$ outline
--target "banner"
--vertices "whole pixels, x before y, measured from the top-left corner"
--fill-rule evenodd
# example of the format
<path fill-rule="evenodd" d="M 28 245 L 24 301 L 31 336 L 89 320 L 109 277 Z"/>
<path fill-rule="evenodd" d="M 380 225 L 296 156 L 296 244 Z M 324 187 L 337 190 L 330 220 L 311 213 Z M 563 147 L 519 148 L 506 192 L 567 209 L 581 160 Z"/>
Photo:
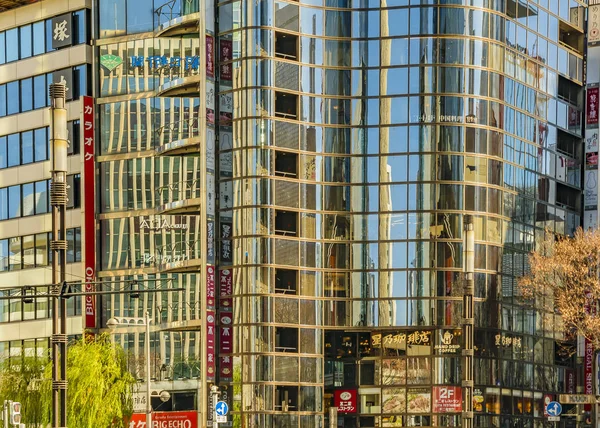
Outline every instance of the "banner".
<path fill-rule="evenodd" d="M 462 388 L 457 386 L 433 386 L 433 413 L 460 413 L 462 410 Z"/>
<path fill-rule="evenodd" d="M 85 291 L 88 292 L 94 291 L 94 287 L 96 263 L 95 257 L 96 249 L 95 198 L 95 163 L 94 102 L 94 98 L 85 95 L 83 98 L 83 151 L 83 201 L 84 219 L 83 232 L 85 240 Z M 85 300 L 85 329 L 96 329 L 96 316 L 95 299 L 94 295 L 86 295 Z"/>
<path fill-rule="evenodd" d="M 357 413 L 358 406 L 357 393 L 357 389 L 346 389 L 344 390 L 338 390 L 334 391 L 334 407 L 338 408 L 338 413 L 343 413 L 347 414 L 352 413 Z"/>
<path fill-rule="evenodd" d="M 586 121 L 587 125 L 598 125 L 598 101 L 600 89 L 599 87 L 588 87 L 587 91 L 586 114 Z"/>
<path fill-rule="evenodd" d="M 600 43 L 600 5 L 590 5 L 588 8 L 588 23 L 587 38 L 588 46 L 592 46 L 596 45 Z"/>
<path fill-rule="evenodd" d="M 207 333 L 206 337 L 207 345 L 207 380 L 215 380 L 216 369 L 215 352 L 215 314 L 214 310 L 208 310 L 206 315 L 207 319 Z"/>
<path fill-rule="evenodd" d="M 184 412 L 152 412 L 152 428 L 197 428 L 197 412 L 193 411 L 188 411 Z M 144 414 L 134 413 L 129 422 L 128 427 L 141 428 L 146 428 L 146 415 Z"/>

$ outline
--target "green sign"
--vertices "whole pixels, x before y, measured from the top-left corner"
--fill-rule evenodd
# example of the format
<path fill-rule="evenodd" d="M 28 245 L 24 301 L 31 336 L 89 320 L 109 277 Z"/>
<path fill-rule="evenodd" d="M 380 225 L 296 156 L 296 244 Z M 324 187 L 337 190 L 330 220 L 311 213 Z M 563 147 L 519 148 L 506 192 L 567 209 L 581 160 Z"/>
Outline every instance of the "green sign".
<path fill-rule="evenodd" d="M 109 54 L 107 54 L 105 55 L 100 56 L 100 64 L 106 68 L 109 72 L 115 69 L 120 65 L 123 63 L 123 59 L 115 55 Z"/>

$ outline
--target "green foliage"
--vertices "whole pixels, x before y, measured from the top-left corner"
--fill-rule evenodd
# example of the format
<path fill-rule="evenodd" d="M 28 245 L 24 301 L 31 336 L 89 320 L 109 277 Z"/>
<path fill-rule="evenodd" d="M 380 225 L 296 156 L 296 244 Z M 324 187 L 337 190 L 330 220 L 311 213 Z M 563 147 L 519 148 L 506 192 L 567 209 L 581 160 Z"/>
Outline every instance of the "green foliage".
<path fill-rule="evenodd" d="M 121 348 L 112 344 L 108 335 L 100 335 L 79 340 L 69 344 L 67 362 L 68 397 L 67 404 L 67 418 L 68 426 L 83 428 L 102 428 L 106 427 L 125 428 L 124 419 L 130 417 L 133 409 L 132 398 L 132 389 L 136 381 L 127 370 L 125 354 Z M 51 421 L 52 390 L 51 389 L 52 365 L 47 358 L 17 357 L 5 362 L 0 373 L 0 398 L 23 402 L 23 421 L 28 427 L 45 426 Z M 31 386 L 31 379 L 40 379 Z"/>

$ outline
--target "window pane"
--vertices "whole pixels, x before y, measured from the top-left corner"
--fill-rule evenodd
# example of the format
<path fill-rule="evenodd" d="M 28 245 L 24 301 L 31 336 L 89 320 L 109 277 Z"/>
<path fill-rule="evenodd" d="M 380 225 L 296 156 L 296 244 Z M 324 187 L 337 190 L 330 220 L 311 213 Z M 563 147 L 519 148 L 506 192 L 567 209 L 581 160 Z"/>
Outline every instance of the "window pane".
<path fill-rule="evenodd" d="M 42 108 L 46 106 L 47 94 L 46 76 L 44 75 L 34 77 L 33 85 L 34 107 L 35 109 Z"/>
<path fill-rule="evenodd" d="M 32 183 L 22 184 L 22 198 L 23 216 L 27 216 L 35 214 L 34 203 L 34 184 Z"/>
<path fill-rule="evenodd" d="M 73 263 L 74 261 L 74 244 L 75 246 L 74 239 L 74 229 L 67 229 L 66 236 L 68 246 L 67 249 L 67 263 Z"/>
<path fill-rule="evenodd" d="M 6 91 L 6 85 L 0 85 L 0 117 L 6 116 L 7 112 Z"/>
<path fill-rule="evenodd" d="M 39 128 L 34 131 L 34 144 L 35 162 L 43 161 L 48 159 L 47 151 L 48 141 L 47 142 L 46 128 Z"/>
<path fill-rule="evenodd" d="M 20 81 L 21 99 L 21 111 L 24 112 L 32 110 L 33 106 L 33 78 L 27 78 Z"/>
<path fill-rule="evenodd" d="M 0 169 L 8 167 L 7 166 L 7 138 L 7 136 L 0 137 Z"/>
<path fill-rule="evenodd" d="M 36 206 L 35 210 L 36 214 L 40 214 L 48 212 L 48 180 L 44 180 L 35 183 L 35 206 Z"/>
<path fill-rule="evenodd" d="M 86 43 L 87 39 L 86 35 L 87 31 L 86 22 L 86 17 L 87 9 L 82 9 L 84 10 L 77 11 L 73 13 L 73 32 L 72 30 L 73 38 L 73 44 L 79 44 Z"/>
<path fill-rule="evenodd" d="M 8 192 L 7 188 L 0 188 L 0 220 L 6 220 L 8 217 Z"/>
<path fill-rule="evenodd" d="M 9 270 L 13 271 L 14 270 L 21 270 L 21 237 L 9 238 Z"/>
<path fill-rule="evenodd" d="M 153 14 L 152 3 L 145 0 L 127 0 L 127 33 L 130 34 L 148 31 L 152 31 L 153 27 Z"/>
<path fill-rule="evenodd" d="M 32 29 L 31 25 L 27 25 L 20 27 L 20 39 L 21 59 L 27 58 L 32 55 Z"/>
<path fill-rule="evenodd" d="M 51 40 L 52 42 L 52 35 L 53 31 L 52 26 L 52 19 L 47 19 L 45 22 L 45 39 L 49 42 L 47 43 L 46 44 L 46 52 L 50 52 L 53 51 L 52 45 Z"/>
<path fill-rule="evenodd" d="M 48 265 L 48 234 L 46 233 L 36 234 L 36 258 L 35 260 L 36 266 L 44 266 Z"/>
<path fill-rule="evenodd" d="M 100 26 L 100 37 L 111 37 L 125 34 L 126 25 L 125 24 L 125 2 L 122 0 L 100 0 L 99 4 L 100 18 L 99 16 Z"/>
<path fill-rule="evenodd" d="M 7 97 L 8 107 L 7 111 L 8 115 L 18 113 L 20 110 L 20 104 L 19 99 L 20 101 L 19 86 L 19 81 L 14 81 L 6 84 L 7 92 Z"/>
<path fill-rule="evenodd" d="M 73 94 L 73 100 L 78 99 L 79 97 L 87 94 L 87 65 L 82 65 L 74 68 L 74 76 L 75 86 Z"/>
<path fill-rule="evenodd" d="M 15 185 L 17 186 L 12 186 L 8 188 L 8 200 L 9 218 L 15 218 L 20 217 L 21 213 L 21 206 L 20 189 L 20 185 Z"/>
<path fill-rule="evenodd" d="M 18 40 L 18 28 L 14 28 L 5 32 L 6 42 L 6 62 L 9 62 L 18 60 L 18 47 L 19 49 Z"/>
<path fill-rule="evenodd" d="M 80 262 L 81 260 L 81 228 L 76 228 L 75 231 L 75 262 Z"/>
<path fill-rule="evenodd" d="M 44 21 L 40 21 L 33 24 L 33 55 L 37 55 L 45 53 L 45 34 Z"/>
<path fill-rule="evenodd" d="M 19 134 L 15 133 L 8 136 L 7 142 L 8 154 L 8 165 L 9 167 L 13 166 L 20 165 L 20 147 Z"/>
<path fill-rule="evenodd" d="M 0 64 L 4 64 L 6 62 L 5 45 L 5 34 L 4 32 L 0 32 Z"/>
<path fill-rule="evenodd" d="M 35 244 L 34 235 L 30 235 L 22 237 L 22 250 L 23 268 L 25 269 L 35 267 Z"/>
<path fill-rule="evenodd" d="M 9 244 L 9 240 L 7 239 L 2 239 L 4 240 L 0 240 L 0 272 L 9 270 L 9 261 L 8 263 L 9 255 L 8 248 Z"/>
<path fill-rule="evenodd" d="M 21 132 L 22 161 L 22 164 L 26 164 L 34 162 L 33 151 L 33 131 Z"/>

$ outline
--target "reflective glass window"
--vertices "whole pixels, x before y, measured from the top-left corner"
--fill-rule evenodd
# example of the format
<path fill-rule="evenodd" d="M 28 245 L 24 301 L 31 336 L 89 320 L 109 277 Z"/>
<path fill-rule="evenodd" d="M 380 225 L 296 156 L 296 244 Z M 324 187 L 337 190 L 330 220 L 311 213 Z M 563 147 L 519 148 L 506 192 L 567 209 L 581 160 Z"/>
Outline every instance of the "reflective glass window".
<path fill-rule="evenodd" d="M 46 75 L 40 75 L 33 78 L 33 108 L 35 109 L 42 108 L 46 106 L 47 92 Z"/>
<path fill-rule="evenodd" d="M 8 160 L 8 167 L 20 165 L 21 161 L 20 151 L 20 147 L 19 134 L 15 133 L 8 136 L 7 138 Z"/>
<path fill-rule="evenodd" d="M 85 9 L 73 13 L 73 33 L 73 44 L 81 44 L 87 42 L 87 10 Z"/>
<path fill-rule="evenodd" d="M 127 0 L 127 33 L 129 34 L 152 31 L 153 27 L 153 3 L 146 0 Z"/>
<path fill-rule="evenodd" d="M 32 40 L 32 25 L 24 25 L 19 28 L 20 38 L 20 58 L 22 59 L 30 57 L 32 54 L 33 47 Z"/>
<path fill-rule="evenodd" d="M 8 218 L 15 218 L 20 217 L 21 213 L 21 208 L 20 185 L 16 185 L 14 186 L 8 187 Z"/>
<path fill-rule="evenodd" d="M 48 180 L 43 180 L 35 183 L 35 214 L 48 213 L 48 188 L 49 184 Z"/>
<path fill-rule="evenodd" d="M 9 260 L 9 270 L 12 271 L 21 269 L 21 260 L 22 256 L 21 243 L 21 238 L 19 237 L 9 238 L 9 250 L 8 254 Z"/>
<path fill-rule="evenodd" d="M 35 214 L 34 186 L 34 183 L 27 183 L 22 185 L 22 216 L 27 216 Z"/>
<path fill-rule="evenodd" d="M 5 136 L 1 136 L 0 139 L 0 169 L 2 168 L 6 168 L 7 166 L 7 137 Z"/>
<path fill-rule="evenodd" d="M 52 19 L 47 19 L 45 22 L 45 38 L 48 42 L 46 45 L 46 52 L 50 52 L 53 51 L 52 44 L 53 36 Z"/>
<path fill-rule="evenodd" d="M 8 219 L 8 189 L 6 188 L 0 188 L 0 220 L 4 220 Z"/>
<path fill-rule="evenodd" d="M 0 117 L 6 116 L 7 112 L 6 88 L 6 85 L 0 85 Z"/>
<path fill-rule="evenodd" d="M 76 99 L 87 94 L 87 65 L 82 65 L 74 68 L 74 76 L 75 86 L 73 95 L 73 99 Z"/>
<path fill-rule="evenodd" d="M 48 159 L 48 155 L 47 150 L 49 142 L 47 140 L 47 128 L 39 128 L 34 131 L 34 161 L 36 162 L 43 161 Z"/>
<path fill-rule="evenodd" d="M 5 32 L 6 44 L 6 62 L 15 61 L 19 59 L 19 49 L 18 32 L 18 28 L 13 28 Z"/>
<path fill-rule="evenodd" d="M 21 112 L 26 112 L 32 110 L 33 106 L 33 80 L 34 79 L 30 78 L 20 80 L 21 107 Z"/>
<path fill-rule="evenodd" d="M 6 61 L 5 41 L 5 34 L 4 32 L 0 32 L 0 64 L 4 64 Z"/>
<path fill-rule="evenodd" d="M 21 163 L 26 164 L 34 162 L 34 158 L 33 135 L 33 131 L 21 132 Z"/>
<path fill-rule="evenodd" d="M 333 37 L 350 37 L 351 29 L 351 15 L 349 11 L 339 11 L 327 10 L 325 13 L 325 35 Z"/>
<path fill-rule="evenodd" d="M 6 84 L 7 108 L 7 114 L 12 114 L 19 113 L 20 109 L 20 94 L 19 81 L 14 81 Z"/>
<path fill-rule="evenodd" d="M 37 55 L 45 53 L 45 30 L 44 21 L 39 21 L 34 23 L 32 27 L 33 35 L 33 55 Z"/>
<path fill-rule="evenodd" d="M 99 3 L 99 32 L 100 37 L 112 37 L 125 34 L 126 30 L 126 26 L 125 22 L 126 16 L 126 6 L 124 0 L 100 0 Z"/>

